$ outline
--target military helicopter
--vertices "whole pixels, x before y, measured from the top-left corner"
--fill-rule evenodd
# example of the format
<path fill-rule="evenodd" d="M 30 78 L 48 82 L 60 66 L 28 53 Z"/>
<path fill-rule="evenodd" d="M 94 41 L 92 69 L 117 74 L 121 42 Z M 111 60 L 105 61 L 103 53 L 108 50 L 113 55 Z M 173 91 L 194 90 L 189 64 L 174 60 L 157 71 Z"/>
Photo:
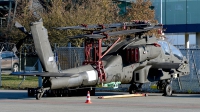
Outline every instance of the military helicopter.
<path fill-rule="evenodd" d="M 61 30 L 79 30 L 88 31 L 91 33 L 81 34 L 70 38 L 85 38 L 85 60 L 81 66 L 60 71 L 56 63 L 48 38 L 47 29 L 43 26 L 43 22 L 35 22 L 31 23 L 31 34 L 33 38 L 36 51 L 42 64 L 44 72 L 40 73 L 14 72 L 12 75 L 37 76 L 43 77 L 43 82 L 42 87 L 38 87 L 36 94 L 36 99 L 40 99 L 46 91 L 56 91 L 61 94 L 76 94 L 71 91 L 74 90 L 81 94 L 87 94 L 88 89 L 91 91 L 91 95 L 95 95 L 95 87 L 100 84 L 101 85 L 110 83 L 115 82 L 115 83 L 119 82 L 122 84 L 130 84 L 129 91 L 130 94 L 133 94 L 141 90 L 143 84 L 149 82 L 157 82 L 157 89 L 162 90 L 164 96 L 168 96 L 172 95 L 172 88 L 171 84 L 173 78 L 177 78 L 183 76 L 188 75 L 190 71 L 189 67 L 189 63 L 185 56 L 183 56 L 179 50 L 174 46 L 161 38 L 157 38 L 154 36 L 143 35 L 147 32 L 153 29 L 158 29 L 162 28 L 162 25 L 153 25 L 149 22 L 141 21 L 135 21 L 129 22 L 97 25 L 86 25 L 84 24 L 76 26 L 62 27 L 55 28 Z M 112 36 L 117 36 L 119 35 L 128 35 L 126 39 L 122 40 L 121 41 L 120 37 L 116 39 L 114 43 L 105 50 L 103 50 L 102 45 L 102 41 Z M 135 34 L 135 38 L 130 38 L 130 34 Z M 120 28 L 123 30 L 117 31 L 112 29 Z M 24 28 L 18 25 L 19 30 Z"/>

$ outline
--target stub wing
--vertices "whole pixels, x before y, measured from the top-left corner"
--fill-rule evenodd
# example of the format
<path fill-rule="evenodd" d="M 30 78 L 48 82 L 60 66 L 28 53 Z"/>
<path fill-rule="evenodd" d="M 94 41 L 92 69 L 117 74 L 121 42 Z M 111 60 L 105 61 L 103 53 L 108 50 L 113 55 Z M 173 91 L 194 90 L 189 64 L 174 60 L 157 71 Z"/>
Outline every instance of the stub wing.
<path fill-rule="evenodd" d="M 160 69 L 158 68 L 167 69 L 175 69 L 179 72 L 183 72 L 189 74 L 190 70 L 189 65 L 188 63 L 177 63 L 163 62 L 152 62 L 147 64 L 152 65 L 151 69 L 152 68 L 156 68 Z"/>
<path fill-rule="evenodd" d="M 14 72 L 9 75 L 25 76 L 34 76 L 49 77 L 73 77 L 78 76 L 78 74 L 70 73 L 62 73 L 48 72 Z"/>
<path fill-rule="evenodd" d="M 182 63 L 177 63 L 163 62 L 149 62 L 148 65 L 152 65 L 152 68 L 159 68 L 168 69 L 175 68 L 175 69 L 179 68 Z"/>

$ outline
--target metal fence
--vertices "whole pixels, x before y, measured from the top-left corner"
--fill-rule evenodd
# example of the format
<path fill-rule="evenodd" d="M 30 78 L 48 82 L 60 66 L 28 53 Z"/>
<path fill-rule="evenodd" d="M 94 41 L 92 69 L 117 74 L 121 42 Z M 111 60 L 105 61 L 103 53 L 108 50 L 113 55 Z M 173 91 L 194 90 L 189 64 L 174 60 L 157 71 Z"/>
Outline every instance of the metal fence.
<path fill-rule="evenodd" d="M 180 77 L 180 80 L 181 84 L 178 84 L 178 80 L 176 78 L 173 84 L 174 90 L 176 90 L 178 92 L 200 92 L 200 81 L 199 77 L 200 71 L 200 49 L 180 49 L 183 55 L 187 57 L 189 61 L 190 65 L 190 74 L 186 76 L 182 77 Z"/>
<path fill-rule="evenodd" d="M 200 49 L 196 49 L 192 48 L 194 49 L 180 49 L 180 50 L 184 56 L 186 56 L 189 61 L 190 65 L 190 74 L 179 78 L 180 79 L 173 79 L 172 87 L 175 92 L 188 92 L 188 93 L 192 92 L 192 93 L 196 92 L 200 92 L 200 78 L 199 80 L 200 74 Z M 58 54 L 58 59 L 62 70 L 63 69 L 64 69 L 76 67 L 81 65 L 84 60 L 84 48 L 64 47 L 60 47 L 56 49 L 56 51 Z M 143 85 L 143 90 L 155 92 L 159 90 L 157 90 L 152 89 L 149 87 L 157 82 L 150 82 L 152 83 L 147 83 Z M 123 88 L 127 88 L 130 86 L 128 85 L 121 85 L 122 89 L 125 90 L 127 90 Z"/>
<path fill-rule="evenodd" d="M 58 60 L 60 67 L 61 70 L 70 68 L 77 67 L 81 65 L 82 65 L 83 62 L 85 58 L 84 55 L 84 48 L 82 47 L 59 47 L 55 49 L 55 52 L 57 57 L 56 59 Z"/>
<path fill-rule="evenodd" d="M 194 44 L 190 44 L 189 47 L 191 49 L 195 49 L 200 48 L 198 45 Z M 185 49 L 187 47 L 184 45 L 173 45 L 180 49 Z"/>
<path fill-rule="evenodd" d="M 172 85 L 174 91 L 179 92 L 200 92 L 200 57 L 200 49 L 197 49 L 194 45 L 193 48 L 188 49 L 184 49 L 184 47 L 182 46 L 176 46 L 179 47 L 183 55 L 187 57 L 189 59 L 190 67 L 190 74 L 186 76 L 181 77 L 178 79 L 174 79 Z M 84 60 L 84 48 L 82 47 L 67 47 L 65 46 L 69 46 L 66 44 L 64 45 L 65 47 L 59 47 L 62 45 L 54 44 L 53 45 L 53 50 L 55 54 L 56 58 L 57 62 L 58 61 L 60 69 L 62 70 L 75 67 L 82 65 L 82 63 Z M 26 44 L 21 47 L 20 51 L 18 51 L 16 52 L 19 57 L 20 57 L 21 61 L 21 68 L 23 71 L 24 66 L 30 66 L 35 65 L 36 61 L 37 63 L 38 58 L 35 51 L 34 46 L 35 45 L 30 44 Z M 150 82 L 152 83 L 147 83 L 143 85 L 143 90 L 154 92 L 158 90 L 149 89 L 151 88 L 149 87 L 157 82 Z M 15 45 L 16 44 L 0 43 L 0 47 L 4 46 L 4 49 L 7 50 L 12 50 Z M 129 85 L 126 86 L 122 85 L 123 88 L 128 88 Z"/>
<path fill-rule="evenodd" d="M 5 42 L 7 43 L 3 42 L 0 42 L 0 50 L 11 51 L 12 51 L 13 47 L 14 49 L 15 44 L 13 43 L 9 43 Z"/>
<path fill-rule="evenodd" d="M 172 86 L 174 91 L 176 92 L 195 93 L 200 92 L 200 78 L 199 80 L 200 74 L 200 49 L 180 49 L 180 50 L 184 56 L 186 56 L 189 61 L 190 65 L 190 74 L 176 79 L 173 79 Z M 158 90 L 152 89 L 149 87 L 152 85 L 156 83 L 157 82 L 149 82 L 151 83 L 147 83 L 143 85 L 143 90 L 153 92 L 158 92 Z"/>

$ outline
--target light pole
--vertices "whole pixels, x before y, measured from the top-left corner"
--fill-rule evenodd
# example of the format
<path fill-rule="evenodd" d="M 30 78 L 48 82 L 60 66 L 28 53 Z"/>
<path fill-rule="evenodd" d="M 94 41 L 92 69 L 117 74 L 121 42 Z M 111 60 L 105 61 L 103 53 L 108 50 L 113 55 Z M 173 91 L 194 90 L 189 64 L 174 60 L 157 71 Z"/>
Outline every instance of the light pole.
<path fill-rule="evenodd" d="M 2 87 L 2 83 L 1 78 L 2 77 L 1 74 L 1 61 L 2 59 L 1 54 L 1 50 L 0 53 L 0 89 Z"/>
<path fill-rule="evenodd" d="M 160 17 L 161 15 L 160 20 L 161 18 L 160 22 L 162 25 L 162 0 L 161 1 L 161 8 L 160 12 L 161 10 L 161 14 Z"/>
<path fill-rule="evenodd" d="M 2 78 L 1 71 L 1 61 L 2 59 L 1 54 L 4 48 L 3 46 L 2 49 L 0 51 L 0 89 L 2 86 L 2 79 L 1 76 Z"/>

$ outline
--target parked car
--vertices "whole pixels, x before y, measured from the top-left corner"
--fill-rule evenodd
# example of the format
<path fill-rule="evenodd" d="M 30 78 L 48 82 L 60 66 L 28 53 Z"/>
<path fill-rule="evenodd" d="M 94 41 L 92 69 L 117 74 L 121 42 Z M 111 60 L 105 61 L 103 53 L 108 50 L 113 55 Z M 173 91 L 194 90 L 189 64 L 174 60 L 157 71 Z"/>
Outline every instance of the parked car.
<path fill-rule="evenodd" d="M 2 59 L 1 62 L 1 69 L 4 70 L 12 70 L 12 72 L 17 72 L 19 69 L 19 59 L 16 54 L 10 51 L 3 51 L 1 54 Z"/>

